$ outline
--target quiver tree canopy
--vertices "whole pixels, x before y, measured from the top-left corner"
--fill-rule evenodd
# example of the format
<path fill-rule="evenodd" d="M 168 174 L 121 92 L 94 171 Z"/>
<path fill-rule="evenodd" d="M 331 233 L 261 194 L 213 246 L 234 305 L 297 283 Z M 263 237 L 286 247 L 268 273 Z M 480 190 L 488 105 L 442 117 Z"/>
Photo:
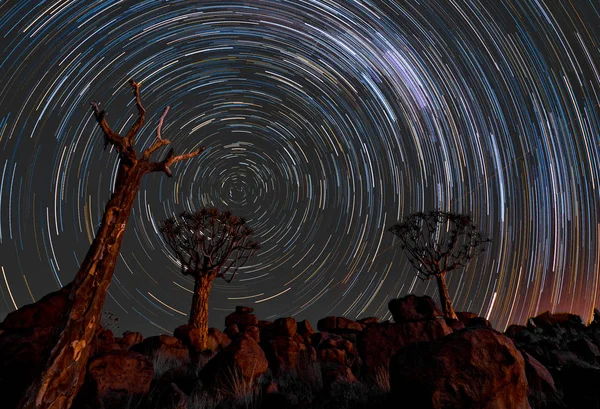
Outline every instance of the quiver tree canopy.
<path fill-rule="evenodd" d="M 436 279 L 443 312 L 447 318 L 456 319 L 445 277 L 448 272 L 462 268 L 466 268 L 471 259 L 484 251 L 490 240 L 477 228 L 470 215 L 433 210 L 435 211 L 413 213 L 405 217 L 398 223 L 390 227 L 389 231 L 397 236 L 401 247 L 404 251 L 409 261 L 417 271 L 417 276 L 422 280 Z"/>
<path fill-rule="evenodd" d="M 246 223 L 246 219 L 234 215 L 229 211 L 220 211 L 215 208 L 203 208 L 193 213 L 189 212 L 182 212 L 178 218 L 173 217 L 162 222 L 160 230 L 166 242 L 175 254 L 181 266 L 181 274 L 194 276 L 210 273 L 231 282 L 239 268 L 260 248 L 259 244 L 250 237 L 253 231 Z"/>

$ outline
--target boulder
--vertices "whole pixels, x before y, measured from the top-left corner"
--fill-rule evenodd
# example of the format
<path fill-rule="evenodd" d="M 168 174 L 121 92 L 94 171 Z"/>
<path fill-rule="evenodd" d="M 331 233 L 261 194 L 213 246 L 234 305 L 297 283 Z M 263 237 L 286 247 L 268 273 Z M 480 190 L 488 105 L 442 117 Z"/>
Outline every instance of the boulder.
<path fill-rule="evenodd" d="M 424 341 L 430 341 L 444 337 L 452 332 L 443 318 L 439 318 L 434 320 L 413 322 L 397 324 L 388 322 L 369 326 L 358 336 L 357 345 L 358 351 L 366 371 L 370 375 L 375 375 L 380 366 L 388 366 L 391 357 L 396 353 L 404 346 L 412 343 Z"/>
<path fill-rule="evenodd" d="M 244 307 L 238 306 L 234 312 L 225 317 L 225 326 L 228 327 L 232 326 L 235 324 L 242 333 L 247 326 L 258 326 L 258 320 L 256 315 L 252 314 L 253 309 L 249 307 Z"/>
<path fill-rule="evenodd" d="M 570 352 L 566 352 L 561 358 L 562 368 L 551 371 L 559 389 L 563 394 L 563 400 L 567 408 L 600 408 L 600 395 L 598 392 L 598 385 L 600 385 L 600 367 L 588 363 L 578 359 L 576 355 Z"/>
<path fill-rule="evenodd" d="M 125 348 L 123 349 L 128 349 L 132 346 L 136 344 L 141 343 L 144 339 L 141 333 L 137 332 L 135 332 L 125 331 L 120 341 L 118 342 Z"/>
<path fill-rule="evenodd" d="M 336 334 L 346 334 L 359 333 L 363 330 L 363 326 L 359 323 L 350 319 L 343 317 L 328 316 L 318 321 L 317 326 L 318 330 L 324 332 L 328 332 Z"/>
<path fill-rule="evenodd" d="M 458 320 L 464 324 L 464 326 L 467 326 L 468 322 L 472 319 L 477 317 L 479 316 L 475 313 L 467 311 L 458 311 L 460 312 L 456 312 L 457 318 Z"/>
<path fill-rule="evenodd" d="M 321 371 L 324 389 L 330 388 L 332 384 L 337 383 L 344 383 L 349 384 L 356 383 L 357 379 L 352 372 L 350 368 L 344 365 L 329 362 L 321 363 Z"/>
<path fill-rule="evenodd" d="M 133 397 L 148 393 L 154 374 L 152 363 L 148 358 L 138 353 L 130 351 L 111 351 L 101 356 L 94 358 L 89 361 L 84 383 L 75 401 L 99 407 L 125 407 L 128 401 Z"/>
<path fill-rule="evenodd" d="M 483 317 L 475 317 L 471 319 L 470 319 L 466 325 L 465 326 L 465 327 L 470 328 L 487 328 L 492 329 L 492 325 L 491 325 L 490 321 Z"/>
<path fill-rule="evenodd" d="M 10 409 L 15 408 L 20 399 L 24 394 L 27 388 L 32 382 L 34 377 L 41 368 L 42 357 L 44 356 L 44 349 L 50 339 L 52 328 L 34 328 L 26 332 L 18 333 L 6 332 L 0 335 L 0 395 L 2 399 L 1 407 Z"/>
<path fill-rule="evenodd" d="M 298 368 L 299 359 L 301 351 L 306 349 L 307 347 L 301 348 L 302 344 L 290 337 L 280 335 L 275 337 L 275 339 L 262 343 L 268 362 L 269 360 L 269 367 L 273 372 L 278 373 L 285 371 L 296 371 Z"/>
<path fill-rule="evenodd" d="M 160 335 L 158 336 L 152 336 L 145 339 L 140 343 L 132 346 L 129 350 L 131 351 L 140 353 L 151 358 L 157 357 L 159 355 L 166 359 L 170 359 L 180 361 L 182 364 L 189 363 L 190 359 L 190 354 L 188 348 L 184 346 L 181 340 L 175 337 L 167 335 Z"/>
<path fill-rule="evenodd" d="M 379 318 L 375 317 L 367 317 L 365 318 L 360 319 L 356 322 L 358 322 L 362 325 L 366 326 L 371 324 L 375 324 L 379 323 Z"/>
<path fill-rule="evenodd" d="M 531 405 L 535 408 L 548 408 L 553 407 L 548 403 L 559 401 L 559 394 L 552 376 L 548 369 L 532 356 L 525 351 L 521 351 L 525 364 L 525 371 L 528 383 L 528 398 Z"/>
<path fill-rule="evenodd" d="M 570 342 L 566 345 L 566 349 L 574 353 L 582 360 L 589 363 L 594 364 L 598 364 L 600 361 L 600 349 L 592 341 L 585 337 L 580 338 Z"/>
<path fill-rule="evenodd" d="M 286 317 L 284 318 L 280 318 L 275 320 L 272 325 L 273 330 L 276 336 L 294 337 L 297 331 L 297 324 L 295 319 L 290 317 Z"/>
<path fill-rule="evenodd" d="M 489 409 L 530 409 L 527 397 L 527 384 L 524 359 L 509 338 L 498 332 L 490 329 L 475 329 L 461 331 L 435 341 L 406 345 L 390 361 L 390 384 L 393 395 L 400 400 L 410 396 L 413 406 L 422 409 L 461 409 L 466 408 Z"/>
<path fill-rule="evenodd" d="M 529 327 L 544 329 L 550 329 L 558 327 L 566 329 L 583 330 L 585 325 L 581 317 L 577 315 L 568 313 L 551 313 L 547 311 L 532 318 L 528 322 Z"/>
<path fill-rule="evenodd" d="M 309 337 L 315 333 L 315 332 L 312 326 L 308 320 L 305 320 L 297 322 L 297 333 L 304 337 Z"/>
<path fill-rule="evenodd" d="M 210 360 L 209 360 L 200 373 L 200 378 L 205 385 L 218 385 L 230 381 L 231 376 L 237 371 L 242 378 L 248 382 L 252 381 L 264 373 L 268 367 L 268 361 L 263 351 L 255 339 L 246 334 L 242 334 L 238 339 L 231 342 L 231 344 L 218 353 Z"/>
<path fill-rule="evenodd" d="M 429 320 L 444 316 L 442 312 L 435 303 L 431 297 L 427 296 L 417 296 L 413 294 L 410 294 L 402 298 L 389 300 L 388 306 L 395 323 L 402 323 Z"/>
<path fill-rule="evenodd" d="M 64 287 L 43 297 L 37 302 L 23 306 L 17 310 L 10 313 L 5 317 L 4 321 L 0 323 L 0 329 L 7 331 L 15 331 L 34 328 L 41 328 L 54 327 L 63 315 L 69 297 L 71 286 L 71 282 Z"/>

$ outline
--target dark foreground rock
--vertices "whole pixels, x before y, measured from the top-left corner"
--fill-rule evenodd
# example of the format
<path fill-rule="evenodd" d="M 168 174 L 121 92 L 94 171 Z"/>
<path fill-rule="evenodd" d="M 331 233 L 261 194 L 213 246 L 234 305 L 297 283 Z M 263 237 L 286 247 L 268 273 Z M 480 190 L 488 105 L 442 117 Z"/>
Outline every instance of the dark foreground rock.
<path fill-rule="evenodd" d="M 400 401 L 410 397 L 414 408 L 427 409 L 530 409 L 527 397 L 527 384 L 524 359 L 509 338 L 491 329 L 473 329 L 460 331 L 436 341 L 408 345 L 400 350 L 390 361 L 390 383 L 392 392 Z"/>

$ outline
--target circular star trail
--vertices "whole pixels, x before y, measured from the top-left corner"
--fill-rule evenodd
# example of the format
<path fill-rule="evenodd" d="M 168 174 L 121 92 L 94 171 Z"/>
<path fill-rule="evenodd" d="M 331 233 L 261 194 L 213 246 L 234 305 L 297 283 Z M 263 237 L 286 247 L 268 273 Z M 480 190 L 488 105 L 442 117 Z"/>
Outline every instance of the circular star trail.
<path fill-rule="evenodd" d="M 10 1 L 0 4 L 0 268 L 0 317 L 71 281 L 94 236 L 113 185 L 118 159 L 116 152 L 106 149 L 88 103 L 99 100 L 113 129 L 122 132 L 135 122 L 136 110 L 127 79 L 141 82 L 142 101 L 149 114 L 136 142 L 138 152 L 151 143 L 164 106 L 171 106 L 162 131 L 180 154 L 204 145 L 208 148 L 197 158 L 175 166 L 173 179 L 158 174 L 146 175 L 137 197 L 105 308 L 120 317 L 121 327 L 149 334 L 168 332 L 187 320 L 193 283 L 183 276 L 157 230 L 160 221 L 183 211 L 211 205 L 246 217 L 262 247 L 230 284 L 216 281 L 211 294 L 210 326 L 222 327 L 224 316 L 237 305 L 253 306 L 262 320 L 286 315 L 313 320 L 329 315 L 388 318 L 387 301 L 411 293 L 436 295 L 435 282 L 420 282 L 387 228 L 410 212 L 433 209 L 470 213 L 492 240 L 490 248 L 464 271 L 455 271 L 447 278 L 456 309 L 473 311 L 489 318 L 499 330 L 544 310 L 575 312 L 587 318 L 599 301 L 600 233 L 599 9 L 593 1 L 498 0 L 362 1 L 307 0 L 273 1 Z"/>

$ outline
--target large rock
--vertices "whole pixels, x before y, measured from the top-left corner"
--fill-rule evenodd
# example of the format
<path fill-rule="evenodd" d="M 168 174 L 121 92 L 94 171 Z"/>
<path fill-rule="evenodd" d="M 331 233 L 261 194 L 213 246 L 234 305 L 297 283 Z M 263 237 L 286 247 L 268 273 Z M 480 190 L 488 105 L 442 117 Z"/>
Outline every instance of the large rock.
<path fill-rule="evenodd" d="M 543 329 L 554 329 L 558 327 L 566 329 L 582 330 L 586 327 L 581 317 L 577 315 L 568 313 L 551 313 L 547 311 L 533 318 L 528 321 L 528 326 Z"/>
<path fill-rule="evenodd" d="M 524 359 L 509 338 L 491 329 L 477 329 L 460 331 L 436 341 L 405 346 L 390 361 L 390 384 L 392 392 L 399 400 L 411 396 L 412 407 L 423 409 L 530 409 L 527 397 L 527 384 Z"/>
<path fill-rule="evenodd" d="M 305 351 L 306 347 L 292 338 L 290 337 L 280 335 L 269 341 L 264 342 L 261 344 L 265 352 L 271 370 L 276 373 L 284 371 L 297 371 L 301 351 Z"/>
<path fill-rule="evenodd" d="M 24 333 L 16 333 L 6 332 L 0 335 L 0 390 L 1 402 L 0 407 L 8 409 L 16 408 L 17 403 L 23 395 L 37 373 L 40 369 L 45 347 L 49 343 L 52 328 L 35 328 Z"/>
<path fill-rule="evenodd" d="M 244 329 L 248 326 L 258 326 L 258 320 L 256 315 L 252 314 L 253 309 L 249 307 L 237 306 L 235 312 L 234 312 L 225 317 L 225 327 L 231 327 L 235 324 L 238 328 L 240 332 L 244 332 Z"/>
<path fill-rule="evenodd" d="M 176 360 L 182 363 L 188 363 L 190 360 L 190 354 L 188 348 L 177 338 L 167 335 L 161 335 L 157 336 L 152 336 L 145 339 L 140 343 L 133 346 L 128 350 L 140 353 L 149 357 L 154 358 L 159 356 L 168 360 Z"/>
<path fill-rule="evenodd" d="M 444 316 L 442 312 L 435 303 L 431 297 L 427 296 L 417 296 L 413 294 L 410 294 L 402 298 L 389 300 L 388 306 L 393 318 L 396 323 L 402 323 L 429 320 Z"/>
<path fill-rule="evenodd" d="M 318 331 L 328 332 L 336 334 L 352 334 L 359 333 L 363 330 L 363 326 L 359 323 L 350 319 L 343 317 L 328 316 L 318 321 L 317 325 Z"/>
<path fill-rule="evenodd" d="M 145 394 L 149 391 L 154 373 L 151 361 L 141 354 L 130 351 L 111 351 L 101 356 L 91 359 L 89 363 L 84 383 L 74 405 L 82 407 L 86 404 L 101 408 L 109 408 L 126 407 L 128 400 L 133 397 Z"/>
<path fill-rule="evenodd" d="M 218 385 L 224 382 L 230 382 L 233 375 L 237 372 L 245 380 L 249 382 L 264 374 L 268 367 L 268 362 L 264 353 L 260 346 L 253 338 L 246 334 L 242 334 L 238 339 L 234 341 L 220 352 L 206 364 L 200 373 L 200 378 L 205 385 Z"/>
<path fill-rule="evenodd" d="M 551 402 L 558 402 L 560 397 L 553 378 L 548 369 L 532 356 L 525 351 L 521 351 L 525 364 L 525 371 L 528 383 L 528 398 L 531 405 L 535 408 L 552 408 Z"/>
<path fill-rule="evenodd" d="M 380 324 L 374 324 L 367 326 L 358 337 L 357 344 L 359 354 L 362 359 L 367 374 L 374 375 L 377 373 L 379 366 L 387 367 L 392 356 L 396 353 L 404 346 L 413 343 L 424 341 L 432 341 L 443 337 L 453 332 L 446 323 L 444 319 L 440 318 L 434 320 L 413 322 L 400 324 L 387 322 Z"/>
<path fill-rule="evenodd" d="M 53 327 L 57 324 L 64 312 L 68 299 L 71 287 L 71 282 L 64 287 L 57 291 L 48 294 L 35 303 L 26 305 L 8 314 L 0 325 L 0 329 L 7 331 L 24 330 L 24 329 Z"/>
<path fill-rule="evenodd" d="M 189 348 L 190 352 L 195 353 L 200 353 L 203 349 L 200 343 L 200 330 L 196 328 L 192 328 L 186 324 L 180 326 L 175 329 L 173 335 L 180 340 L 181 340 L 182 344 Z M 208 329 L 206 349 L 214 351 L 215 350 L 226 347 L 231 341 L 229 337 L 224 333 L 215 328 L 211 328 Z"/>
<path fill-rule="evenodd" d="M 14 408 L 41 367 L 41 363 L 44 358 L 45 348 L 51 340 L 52 330 L 58 323 L 64 313 L 68 300 L 71 283 L 59 290 L 48 294 L 35 303 L 26 305 L 8 314 L 0 325 L 0 373 L 0 392 L 2 408 Z"/>

